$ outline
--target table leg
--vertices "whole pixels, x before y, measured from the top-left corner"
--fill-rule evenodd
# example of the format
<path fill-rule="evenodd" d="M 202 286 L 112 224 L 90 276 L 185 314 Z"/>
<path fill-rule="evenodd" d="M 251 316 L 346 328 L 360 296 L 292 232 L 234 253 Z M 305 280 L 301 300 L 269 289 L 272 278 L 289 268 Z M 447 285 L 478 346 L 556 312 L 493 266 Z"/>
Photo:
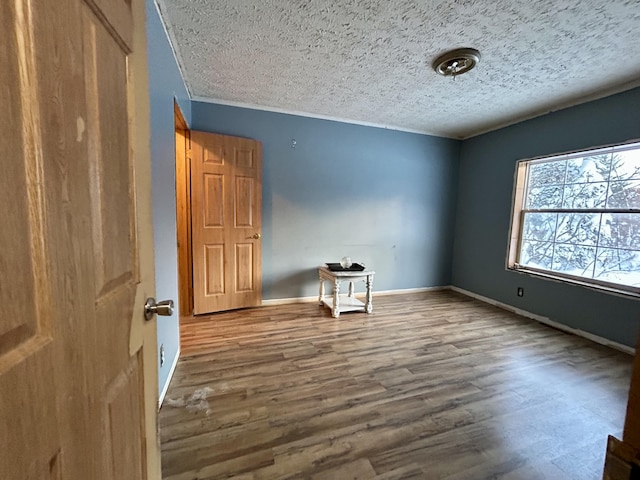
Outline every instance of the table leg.
<path fill-rule="evenodd" d="M 340 314 L 339 304 L 340 282 L 337 278 L 334 281 L 333 303 L 332 314 L 333 318 L 338 318 Z"/>
<path fill-rule="evenodd" d="M 349 289 L 348 296 L 350 297 L 354 297 L 354 283 L 355 282 L 351 281 L 349 283 Z"/>
<path fill-rule="evenodd" d="M 366 291 L 365 312 L 367 313 L 371 313 L 372 311 L 372 287 L 373 277 L 374 276 L 370 275 L 366 277 Z"/>
<path fill-rule="evenodd" d="M 324 280 L 322 276 L 320 276 L 319 279 L 319 305 L 323 306 L 323 303 L 325 295 Z"/>

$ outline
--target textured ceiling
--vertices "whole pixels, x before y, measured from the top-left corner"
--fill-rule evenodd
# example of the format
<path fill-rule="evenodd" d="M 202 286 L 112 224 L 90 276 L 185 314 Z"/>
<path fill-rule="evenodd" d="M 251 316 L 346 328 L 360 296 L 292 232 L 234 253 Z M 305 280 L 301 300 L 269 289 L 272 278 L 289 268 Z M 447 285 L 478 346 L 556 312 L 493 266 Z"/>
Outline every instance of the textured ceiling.
<path fill-rule="evenodd" d="M 553 110 L 640 85 L 640 0 L 351 0 L 335 1 L 313 0 L 157 0 L 192 99 L 322 117 L 458 138 L 465 138 Z M 442 53 L 456 47 L 471 47 L 479 50 L 483 58 L 474 70 L 454 80 L 437 75 L 431 68 L 432 61 Z"/>

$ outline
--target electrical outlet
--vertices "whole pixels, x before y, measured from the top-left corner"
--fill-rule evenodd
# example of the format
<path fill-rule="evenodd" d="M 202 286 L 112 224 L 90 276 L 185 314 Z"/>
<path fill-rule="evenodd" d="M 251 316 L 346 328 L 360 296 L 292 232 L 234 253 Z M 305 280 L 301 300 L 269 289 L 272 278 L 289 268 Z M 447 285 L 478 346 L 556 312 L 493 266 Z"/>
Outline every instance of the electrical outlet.
<path fill-rule="evenodd" d="M 524 295 L 524 291 L 523 287 L 517 287 L 517 296 L 519 297 L 523 297 Z"/>
<path fill-rule="evenodd" d="M 161 345 L 160 348 L 160 366 L 161 368 L 164 364 L 165 360 L 165 352 L 164 345 Z"/>

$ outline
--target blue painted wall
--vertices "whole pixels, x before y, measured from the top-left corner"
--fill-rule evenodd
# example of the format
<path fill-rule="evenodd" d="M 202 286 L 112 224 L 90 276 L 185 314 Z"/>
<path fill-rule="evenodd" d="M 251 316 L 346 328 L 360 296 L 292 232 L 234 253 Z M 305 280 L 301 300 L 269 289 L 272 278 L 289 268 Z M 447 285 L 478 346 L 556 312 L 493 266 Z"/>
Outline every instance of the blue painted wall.
<path fill-rule="evenodd" d="M 640 301 L 505 270 L 515 162 L 520 159 L 636 139 L 640 138 L 640 89 L 563 110 L 461 142 L 449 139 L 249 109 L 190 101 L 153 0 L 146 0 L 151 114 L 152 177 L 157 297 L 178 299 L 177 270 L 173 102 L 176 98 L 191 129 L 258 139 L 263 145 L 263 299 L 309 297 L 317 294 L 316 265 L 347 255 L 376 269 L 375 290 L 393 290 L 450 284 L 633 347 L 640 321 Z M 179 346 L 179 323 L 176 316 L 158 321 L 158 344 L 165 344 L 167 361 L 159 373 L 160 389 L 164 387 Z M 525 297 L 516 297 L 516 286 L 525 287 Z"/>
<path fill-rule="evenodd" d="M 192 102 L 192 129 L 252 138 L 263 143 L 263 299 L 303 297 L 317 295 L 317 265 L 348 256 L 375 269 L 374 290 L 383 290 L 450 285 L 452 248 L 460 141 L 291 115 L 199 102 Z M 292 149 L 292 138 L 297 144 Z"/>
<path fill-rule="evenodd" d="M 632 299 L 598 292 L 584 287 L 568 285 L 506 270 L 505 262 L 510 220 L 515 162 L 520 159 L 610 144 L 640 138 L 640 88 L 553 113 L 464 141 L 461 149 L 453 267 L 453 285 L 549 318 L 554 321 L 610 339 L 629 346 L 635 345 L 640 319 L 640 302 Z M 524 286 L 525 296 L 520 298 L 516 296 L 516 286 Z"/>
<path fill-rule="evenodd" d="M 176 99 L 187 122 L 191 120 L 191 103 L 181 75 L 153 0 L 147 0 L 147 38 L 151 127 L 152 195 L 155 261 L 156 300 L 173 299 L 176 303 L 176 312 L 179 311 L 178 297 L 176 213 L 175 152 L 174 100 Z M 165 348 L 165 363 L 161 368 L 159 361 L 159 387 L 161 392 L 169 379 L 170 368 L 179 351 L 179 325 L 177 312 L 171 317 L 160 317 L 157 323 L 157 332 L 158 348 L 163 344 Z"/>

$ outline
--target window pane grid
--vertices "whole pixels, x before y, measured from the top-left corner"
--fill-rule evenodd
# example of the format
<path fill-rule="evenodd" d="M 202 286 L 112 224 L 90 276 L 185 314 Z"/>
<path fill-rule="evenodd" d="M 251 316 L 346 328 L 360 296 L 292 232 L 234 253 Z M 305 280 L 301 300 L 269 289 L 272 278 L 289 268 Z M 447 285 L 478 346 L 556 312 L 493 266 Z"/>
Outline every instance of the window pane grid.
<path fill-rule="evenodd" d="M 631 287 L 639 294 L 640 285 L 640 143 L 525 161 L 526 173 L 517 185 L 524 185 L 521 209 L 515 208 L 520 214 L 520 222 L 514 228 L 519 228 L 518 242 L 511 247 L 517 249 L 515 256 L 510 257 L 514 267 L 548 271 L 554 275 L 591 279 L 595 282 Z"/>
<path fill-rule="evenodd" d="M 622 277 L 632 283 L 625 283 L 632 286 L 640 286 L 640 215 L 625 214 L 614 214 L 607 212 L 585 214 L 581 212 L 561 213 L 524 211 L 523 216 L 523 227 L 521 241 L 519 263 L 524 266 L 546 269 L 551 271 L 589 278 L 606 277 Z M 608 255 L 606 263 L 602 257 Z"/>

